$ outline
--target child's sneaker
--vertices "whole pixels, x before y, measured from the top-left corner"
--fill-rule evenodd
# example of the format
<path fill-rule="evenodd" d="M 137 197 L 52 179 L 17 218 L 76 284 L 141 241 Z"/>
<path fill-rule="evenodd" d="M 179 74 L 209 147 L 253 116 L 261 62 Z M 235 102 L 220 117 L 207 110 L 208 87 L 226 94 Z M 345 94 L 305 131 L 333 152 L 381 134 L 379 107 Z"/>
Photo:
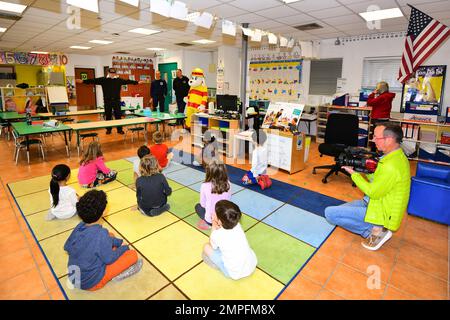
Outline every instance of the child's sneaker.
<path fill-rule="evenodd" d="M 192 164 L 195 166 L 201 166 L 201 165 L 198 161 L 194 160 Z"/>
<path fill-rule="evenodd" d="M 272 182 L 269 176 L 267 175 L 263 175 L 261 176 L 264 182 L 266 188 L 270 188 L 272 184 Z"/>
<path fill-rule="evenodd" d="M 137 262 L 121 273 L 112 279 L 112 281 L 120 281 L 133 275 L 137 273 L 141 270 L 143 264 L 143 260 L 142 259 L 138 259 Z"/>
<path fill-rule="evenodd" d="M 201 220 L 197 223 L 197 227 L 201 230 L 209 230 L 211 227 L 206 221 L 202 219 L 203 220 Z"/>
<path fill-rule="evenodd" d="M 54 215 L 53 214 L 51 211 L 51 208 L 48 212 L 47 216 L 46 217 L 46 221 L 50 221 L 55 219 L 58 218 Z"/>
<path fill-rule="evenodd" d="M 263 190 L 267 187 L 266 186 L 264 179 L 261 177 L 259 177 L 258 180 L 258 184 L 261 188 L 261 190 Z"/>

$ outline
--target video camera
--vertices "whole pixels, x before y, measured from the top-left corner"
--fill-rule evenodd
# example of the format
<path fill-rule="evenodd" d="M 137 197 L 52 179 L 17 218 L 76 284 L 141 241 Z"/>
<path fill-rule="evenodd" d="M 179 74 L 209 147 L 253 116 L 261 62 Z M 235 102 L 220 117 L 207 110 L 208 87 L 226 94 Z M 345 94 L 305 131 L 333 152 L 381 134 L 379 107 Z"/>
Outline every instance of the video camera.
<path fill-rule="evenodd" d="M 353 167 L 355 171 L 363 173 L 372 173 L 376 170 L 379 160 L 380 155 L 377 153 L 368 151 L 363 148 L 355 147 L 347 147 L 338 157 L 336 161 L 340 166 L 348 166 Z"/>

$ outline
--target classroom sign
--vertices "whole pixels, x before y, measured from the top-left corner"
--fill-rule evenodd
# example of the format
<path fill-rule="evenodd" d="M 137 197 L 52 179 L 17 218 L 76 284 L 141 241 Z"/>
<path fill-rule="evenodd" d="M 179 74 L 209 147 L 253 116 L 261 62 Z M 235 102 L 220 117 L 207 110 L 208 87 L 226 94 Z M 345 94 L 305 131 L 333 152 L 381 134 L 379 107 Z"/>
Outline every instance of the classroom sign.
<path fill-rule="evenodd" d="M 42 54 L 23 52 L 18 52 L 0 51 L 0 64 L 11 64 L 34 65 L 48 66 L 51 65 L 66 65 L 68 62 L 68 57 L 63 54 Z"/>

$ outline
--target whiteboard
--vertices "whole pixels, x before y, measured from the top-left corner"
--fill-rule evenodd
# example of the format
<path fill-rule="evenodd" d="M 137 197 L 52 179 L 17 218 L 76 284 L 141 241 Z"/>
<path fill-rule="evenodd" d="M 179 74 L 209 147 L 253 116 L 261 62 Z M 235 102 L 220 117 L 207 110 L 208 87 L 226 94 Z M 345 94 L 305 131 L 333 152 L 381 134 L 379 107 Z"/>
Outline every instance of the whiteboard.
<path fill-rule="evenodd" d="M 68 99 L 67 90 L 65 86 L 50 86 L 46 87 L 47 92 L 49 101 L 49 104 L 54 104 L 69 103 Z"/>

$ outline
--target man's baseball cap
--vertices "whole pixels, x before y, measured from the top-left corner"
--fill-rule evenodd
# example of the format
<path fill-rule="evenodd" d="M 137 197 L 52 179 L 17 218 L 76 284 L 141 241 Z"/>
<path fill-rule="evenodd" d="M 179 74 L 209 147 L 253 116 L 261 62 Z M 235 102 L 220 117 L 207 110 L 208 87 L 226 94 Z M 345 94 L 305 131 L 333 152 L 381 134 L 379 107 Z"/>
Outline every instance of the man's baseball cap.
<path fill-rule="evenodd" d="M 108 71 L 110 73 L 117 73 L 117 72 L 116 68 L 109 68 Z"/>

